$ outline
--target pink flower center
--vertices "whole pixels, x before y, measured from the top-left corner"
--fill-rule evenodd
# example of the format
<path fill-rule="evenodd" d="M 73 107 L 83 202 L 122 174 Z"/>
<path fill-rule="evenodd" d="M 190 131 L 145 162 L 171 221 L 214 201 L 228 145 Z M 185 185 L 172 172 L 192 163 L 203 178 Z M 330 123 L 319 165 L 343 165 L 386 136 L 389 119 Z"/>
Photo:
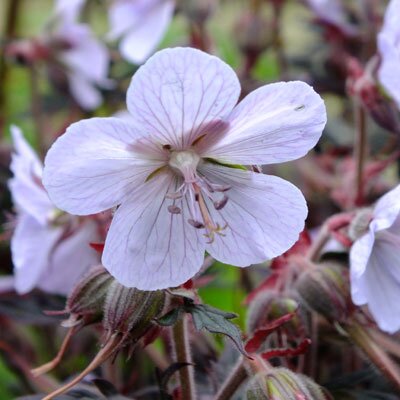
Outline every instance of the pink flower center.
<path fill-rule="evenodd" d="M 173 199 L 173 204 L 168 207 L 169 212 L 173 214 L 179 214 L 182 210 L 174 204 L 176 200 L 186 195 L 190 214 L 189 223 L 196 228 L 206 230 L 205 236 L 209 238 L 210 244 L 213 240 L 216 233 L 223 236 L 222 232 L 228 225 L 223 226 L 215 222 L 209 208 L 211 203 L 216 210 L 221 210 L 226 204 L 229 198 L 223 192 L 229 191 L 229 187 L 212 183 L 206 177 L 199 174 L 198 167 L 202 160 L 198 154 L 191 150 L 171 152 L 170 158 L 168 164 L 174 172 L 183 177 L 183 183 L 175 193 L 168 194 L 167 197 Z"/>

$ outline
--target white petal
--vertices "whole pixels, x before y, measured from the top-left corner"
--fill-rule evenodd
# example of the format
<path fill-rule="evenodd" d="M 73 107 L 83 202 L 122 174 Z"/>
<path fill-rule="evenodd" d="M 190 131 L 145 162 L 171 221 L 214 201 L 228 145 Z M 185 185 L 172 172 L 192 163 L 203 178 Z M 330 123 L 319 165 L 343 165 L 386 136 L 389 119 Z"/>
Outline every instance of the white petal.
<path fill-rule="evenodd" d="M 56 293 L 65 295 L 69 294 L 71 290 L 78 280 L 90 267 L 100 263 L 100 255 L 88 245 L 92 242 L 98 242 L 100 238 L 97 230 L 97 226 L 94 221 L 88 220 L 82 225 L 70 236 L 64 239 L 54 247 L 52 256 L 49 261 L 49 265 L 40 278 L 39 287 L 43 290 L 52 293 Z"/>
<path fill-rule="evenodd" d="M 222 232 L 225 236 L 216 235 L 212 244 L 207 245 L 206 249 L 213 257 L 222 262 L 242 267 L 261 262 L 279 255 L 286 251 L 298 240 L 299 234 L 304 229 L 304 222 L 307 215 L 307 208 L 305 200 L 300 190 L 290 183 L 280 178 L 236 169 L 207 164 L 202 166 L 200 170 L 211 182 L 231 186 L 226 193 L 228 200 L 227 204 L 218 212 L 209 203 L 209 209 L 213 216 L 214 222 L 222 225 L 227 224 L 226 229 Z"/>
<path fill-rule="evenodd" d="M 379 199 L 374 208 L 372 221 L 370 225 L 372 230 L 375 232 L 386 229 L 392 226 L 400 216 L 400 184 Z"/>
<path fill-rule="evenodd" d="M 85 2 L 85 0 L 56 0 L 55 5 L 55 13 L 57 17 L 61 17 L 62 19 L 70 21 L 74 21 L 78 19 L 80 13 Z"/>
<path fill-rule="evenodd" d="M 366 271 L 362 278 L 365 291 L 365 296 L 368 302 L 368 306 L 378 325 L 381 329 L 390 333 L 394 333 L 400 329 L 400 304 L 399 300 L 400 286 L 400 254 L 398 250 L 400 245 L 400 240 L 396 243 L 381 239 L 376 241 L 375 245 L 370 257 Z"/>
<path fill-rule="evenodd" d="M 234 71 L 227 64 L 215 57 L 192 48 L 173 48 L 159 51 L 146 62 L 137 72 L 133 78 L 127 94 L 127 104 L 130 112 L 145 130 L 149 134 L 156 135 L 158 140 L 163 144 L 169 144 L 175 149 L 183 149 L 192 144 L 199 135 L 207 133 L 207 128 L 212 122 L 220 121 L 230 112 L 237 101 L 240 91 L 240 84 Z"/>
<path fill-rule="evenodd" d="M 201 267 L 204 256 L 204 239 L 199 231 L 187 223 L 189 217 L 186 202 L 182 199 L 176 202 L 177 206 L 181 208 L 181 214 L 170 214 L 166 208 L 171 204 L 171 200 L 165 199 L 165 194 L 176 191 L 177 185 L 174 178 L 166 174 L 158 174 L 133 194 L 131 199 L 120 206 L 114 216 L 106 241 L 102 260 L 105 267 L 119 282 L 128 287 L 135 287 L 142 290 L 155 290 L 179 285 L 195 275 Z"/>
<path fill-rule="evenodd" d="M 123 57 L 127 60 L 137 64 L 143 63 L 152 53 L 162 39 L 173 17 L 174 5 L 173 1 L 162 1 L 152 6 L 127 33 L 120 43 L 120 50 Z"/>
<path fill-rule="evenodd" d="M 156 169 L 160 167 L 163 163 L 158 160 L 150 160 L 134 151 L 132 147 L 140 136 L 133 126 L 120 119 L 114 118 L 94 118 L 87 120 L 83 120 L 70 126 L 64 135 L 59 138 L 48 152 L 45 162 L 44 177 L 43 181 L 51 199 L 58 207 L 73 214 L 80 215 L 93 214 L 113 207 L 119 204 Z"/>
<path fill-rule="evenodd" d="M 400 0 L 391 0 L 388 5 L 385 12 L 384 23 L 381 32 L 388 34 L 395 38 L 400 36 L 400 12 L 399 14 L 400 6 Z"/>
<path fill-rule="evenodd" d="M 204 156 L 219 159 L 227 162 L 243 164 L 272 164 L 296 159 L 305 155 L 319 140 L 326 122 L 326 110 L 323 100 L 310 86 L 303 82 L 296 81 L 286 83 L 282 82 L 266 85 L 251 93 L 235 107 L 229 118 L 230 127 L 227 133 L 209 149 L 205 152 Z"/>
<path fill-rule="evenodd" d="M 362 305 L 366 303 L 367 299 L 363 284 L 363 276 L 365 273 L 375 241 L 374 235 L 372 231 L 371 231 L 366 234 L 354 242 L 350 251 L 350 267 L 351 289 L 353 302 L 358 305 Z"/>
<path fill-rule="evenodd" d="M 10 168 L 14 175 L 9 181 L 9 185 L 13 200 L 18 210 L 28 213 L 44 226 L 49 213 L 53 207 L 44 188 L 41 183 L 42 173 L 42 165 L 39 159 L 33 150 L 26 141 L 22 134 L 21 130 L 15 126 L 11 126 L 11 132 L 13 140 L 14 150 Z"/>
<path fill-rule="evenodd" d="M 400 108 L 400 77 L 398 72 L 400 68 L 400 27 L 397 30 L 397 35 L 390 32 L 383 32 L 378 35 L 378 46 L 381 57 L 381 63 L 378 72 L 378 76 L 381 83 L 387 92 L 394 100 Z"/>
<path fill-rule="evenodd" d="M 60 55 L 61 60 L 65 63 L 72 73 L 84 76 L 88 80 L 100 84 L 107 79 L 109 65 L 110 59 L 108 49 L 101 41 L 96 38 L 88 25 L 84 24 L 64 24 L 60 29 L 59 35 L 72 44 L 71 48 L 62 52 Z"/>
<path fill-rule="evenodd" d="M 86 110 L 93 110 L 99 107 L 103 101 L 102 96 L 98 88 L 84 76 L 78 73 L 72 74 L 68 74 L 69 88 L 70 92 L 72 96 L 79 106 Z"/>
<path fill-rule="evenodd" d="M 16 229 L 12 238 L 11 243 L 12 258 L 14 266 L 15 286 L 18 293 L 23 294 L 28 292 L 37 286 L 41 275 L 47 269 L 51 251 L 53 247 L 62 234 L 62 228 L 53 228 L 41 225 L 33 218 L 26 214 L 22 214 L 19 218 Z"/>

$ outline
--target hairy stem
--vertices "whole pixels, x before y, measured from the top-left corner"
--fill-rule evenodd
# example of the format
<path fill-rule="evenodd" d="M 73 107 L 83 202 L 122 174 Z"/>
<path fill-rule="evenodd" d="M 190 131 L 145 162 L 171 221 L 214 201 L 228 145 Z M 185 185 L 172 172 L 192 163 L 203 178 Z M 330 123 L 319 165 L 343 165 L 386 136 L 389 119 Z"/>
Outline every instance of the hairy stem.
<path fill-rule="evenodd" d="M 18 15 L 20 7 L 20 0 L 8 0 L 8 3 L 6 7 L 5 18 L 5 25 L 3 34 L 4 42 L 0 44 L 2 47 L 6 45 L 6 41 L 8 41 L 14 38 L 16 34 L 17 29 Z M 5 57 L 5 52 L 3 47 L 1 52 L 0 50 L 0 135 L 2 135 L 4 131 L 3 127 L 5 122 L 6 115 L 5 114 L 6 107 L 5 106 L 6 100 L 5 91 L 6 87 L 5 83 L 7 79 L 8 71 L 8 66 Z"/>
<path fill-rule="evenodd" d="M 176 362 L 189 364 L 179 369 L 179 376 L 181 388 L 181 393 L 182 399 L 189 400 L 195 400 L 196 398 L 193 363 L 192 362 L 192 357 L 189 344 L 188 335 L 188 326 L 187 315 L 183 315 L 172 328 L 174 346 L 176 357 Z"/>
<path fill-rule="evenodd" d="M 393 385 L 396 389 L 400 391 L 400 369 L 398 366 L 376 342 L 365 327 L 361 326 L 358 322 L 345 326 L 345 330 L 351 339 L 365 354 L 369 359 L 381 372 Z"/>
<path fill-rule="evenodd" d="M 367 143 L 366 120 L 366 115 L 364 110 L 361 105 L 357 104 L 355 106 L 355 111 L 356 133 L 354 147 L 354 158 L 356 166 L 355 183 L 356 190 L 355 194 L 354 203 L 355 206 L 361 206 L 364 202 L 364 172 L 365 162 L 367 154 Z"/>
<path fill-rule="evenodd" d="M 241 356 L 222 385 L 219 389 L 213 400 L 229 400 L 233 395 L 239 387 L 245 380 L 247 377 L 247 373 L 243 356 Z"/>

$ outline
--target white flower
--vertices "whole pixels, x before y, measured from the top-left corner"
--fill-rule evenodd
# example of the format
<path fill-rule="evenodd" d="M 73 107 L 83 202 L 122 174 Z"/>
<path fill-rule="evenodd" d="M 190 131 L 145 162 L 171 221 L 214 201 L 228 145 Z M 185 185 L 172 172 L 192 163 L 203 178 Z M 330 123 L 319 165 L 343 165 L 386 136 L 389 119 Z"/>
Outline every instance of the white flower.
<path fill-rule="evenodd" d="M 350 254 L 351 278 L 351 289 L 353 301 L 357 305 L 367 304 L 378 325 L 382 330 L 393 333 L 400 329 L 400 205 L 400 185 L 386 194 L 378 201 L 371 214 L 371 220 L 367 232 L 353 244 Z"/>
<path fill-rule="evenodd" d="M 141 64 L 148 58 L 155 49 L 163 37 L 172 19 L 175 5 L 174 0 L 114 0 L 109 9 L 109 18 L 111 30 L 108 37 L 113 40 L 120 39 L 120 52 L 125 59 L 136 64 Z"/>
<path fill-rule="evenodd" d="M 159 51 L 134 75 L 127 94 L 127 105 L 133 119 L 109 118 L 95 118 L 74 123 L 56 142 L 48 152 L 45 163 L 44 182 L 51 198 L 58 207 L 78 215 L 91 214 L 118 206 L 107 237 L 102 260 L 105 267 L 124 285 L 149 290 L 177 286 L 195 275 L 201 267 L 205 251 L 222 262 L 243 267 L 280 255 L 295 243 L 304 226 L 307 209 L 302 193 L 289 182 L 276 177 L 253 172 L 237 164 L 269 164 L 289 161 L 305 155 L 318 141 L 326 121 L 326 113 L 323 100 L 304 82 L 276 83 L 259 88 L 236 105 L 241 89 L 236 74 L 229 66 L 217 58 L 192 48 L 176 48 Z"/>
<path fill-rule="evenodd" d="M 11 130 L 15 151 L 12 157 L 11 169 L 14 175 L 9 184 L 17 214 L 17 224 L 11 242 L 12 257 L 15 268 L 14 272 L 15 278 L 14 282 L 16 290 L 22 294 L 30 291 L 35 287 L 54 293 L 67 294 L 80 276 L 91 266 L 99 262 L 99 258 L 96 252 L 90 248 L 89 243 L 98 241 L 99 237 L 96 223 L 88 218 L 84 220 L 62 213 L 54 207 L 41 183 L 42 166 L 37 156 L 25 140 L 19 128 L 13 126 Z"/>
<path fill-rule="evenodd" d="M 378 73 L 379 80 L 389 95 L 395 100 L 400 108 L 400 25 L 400 0 L 391 0 L 386 10 L 383 27 L 378 36 L 378 47 L 381 57 L 381 64 Z"/>

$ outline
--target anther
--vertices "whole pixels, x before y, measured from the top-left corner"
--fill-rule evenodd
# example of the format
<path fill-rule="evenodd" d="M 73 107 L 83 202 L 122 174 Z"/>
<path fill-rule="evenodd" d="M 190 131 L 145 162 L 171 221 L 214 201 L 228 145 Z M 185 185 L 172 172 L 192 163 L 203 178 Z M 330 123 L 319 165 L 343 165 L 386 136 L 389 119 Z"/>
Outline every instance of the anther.
<path fill-rule="evenodd" d="M 218 201 L 214 201 L 213 203 L 216 210 L 221 210 L 226 205 L 228 201 L 228 197 L 224 195 L 222 199 Z"/>
<path fill-rule="evenodd" d="M 168 207 L 168 211 L 172 214 L 179 214 L 181 213 L 181 209 L 175 205 L 169 205 Z"/>
<path fill-rule="evenodd" d="M 205 228 L 205 225 L 202 223 L 198 221 L 196 221 L 192 219 L 188 219 L 188 223 L 193 226 L 193 227 L 197 229 L 201 229 Z"/>

